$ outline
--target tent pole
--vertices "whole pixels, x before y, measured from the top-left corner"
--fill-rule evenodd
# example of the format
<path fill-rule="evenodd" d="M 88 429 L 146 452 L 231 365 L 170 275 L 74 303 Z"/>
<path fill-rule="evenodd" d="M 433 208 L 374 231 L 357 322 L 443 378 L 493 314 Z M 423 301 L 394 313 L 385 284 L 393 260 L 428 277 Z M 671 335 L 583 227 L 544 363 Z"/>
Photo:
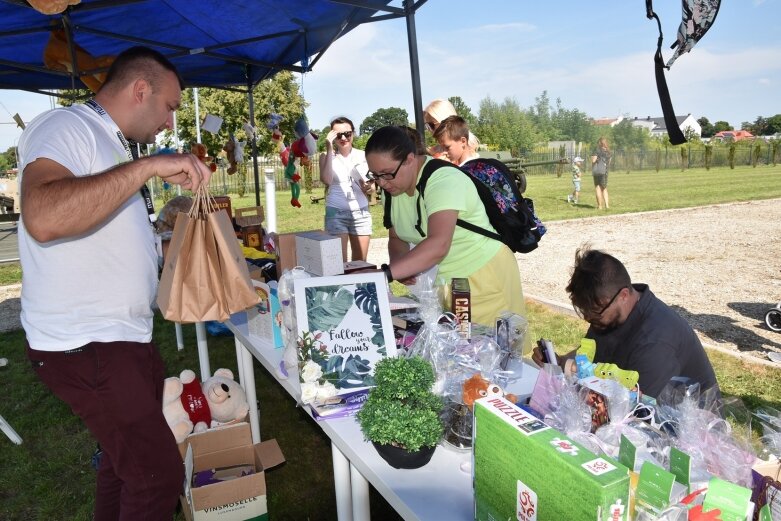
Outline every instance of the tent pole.
<path fill-rule="evenodd" d="M 257 156 L 258 152 L 257 147 L 257 141 L 256 132 L 253 132 L 251 138 L 253 166 L 253 174 L 255 186 L 255 196 L 256 206 L 260 206 L 259 172 L 258 160 Z M 248 82 L 248 95 L 249 117 L 250 124 L 254 129 L 255 125 L 253 91 L 253 86 L 250 79 Z"/>
<path fill-rule="evenodd" d="M 201 143 L 201 131 L 199 111 L 199 107 L 198 88 L 193 88 L 193 92 L 195 111 L 196 138 L 196 143 Z"/>
<path fill-rule="evenodd" d="M 415 5 L 414 0 L 403 0 L 403 6 L 406 20 L 412 84 L 413 90 L 413 106 L 416 128 L 420 135 L 424 137 L 424 122 L 422 116 L 422 98 L 419 63 L 416 38 L 415 17 Z"/>

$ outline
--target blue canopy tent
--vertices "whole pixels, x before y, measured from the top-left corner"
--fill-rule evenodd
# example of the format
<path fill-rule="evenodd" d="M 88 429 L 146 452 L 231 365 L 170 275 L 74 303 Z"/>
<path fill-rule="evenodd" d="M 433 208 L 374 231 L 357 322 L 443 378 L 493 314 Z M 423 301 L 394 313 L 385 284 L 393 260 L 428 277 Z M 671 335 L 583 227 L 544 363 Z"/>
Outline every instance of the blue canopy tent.
<path fill-rule="evenodd" d="M 53 94 L 43 90 L 83 88 L 79 76 L 100 72 L 104 69 L 80 71 L 76 60 L 72 60 L 68 71 L 48 69 L 44 64 L 44 50 L 54 29 L 64 29 L 70 49 L 78 46 L 94 57 L 117 54 L 133 45 L 144 45 L 162 52 L 176 65 L 188 87 L 211 87 L 242 90 L 250 94 L 254 86 L 282 69 L 303 73 L 311 70 L 333 42 L 362 23 L 405 17 L 407 22 L 414 100 L 417 115 L 422 107 L 415 35 L 414 13 L 426 0 L 403 0 L 402 7 L 391 6 L 392 0 L 236 0 L 229 2 L 210 0 L 84 0 L 57 15 L 43 15 L 23 0 L 0 0 L 0 89 L 14 89 Z M 254 122 L 254 108 L 249 94 L 250 120 Z M 259 183 L 256 159 L 254 169 L 256 187 Z M 422 119 L 417 117 L 418 130 L 422 132 Z M 259 194 L 256 189 L 256 200 L 259 205 Z M 257 150 L 253 141 L 253 157 Z"/>

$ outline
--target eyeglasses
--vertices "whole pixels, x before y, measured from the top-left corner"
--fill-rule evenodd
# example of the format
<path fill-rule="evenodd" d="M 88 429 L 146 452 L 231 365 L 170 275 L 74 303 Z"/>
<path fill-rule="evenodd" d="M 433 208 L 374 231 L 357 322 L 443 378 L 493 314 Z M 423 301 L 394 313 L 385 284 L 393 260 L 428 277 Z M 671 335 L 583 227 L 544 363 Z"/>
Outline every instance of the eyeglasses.
<path fill-rule="evenodd" d="M 424 124 L 426 129 L 433 133 L 438 128 L 439 124 L 426 121 Z"/>
<path fill-rule="evenodd" d="M 393 172 L 394 173 L 377 173 L 369 171 L 367 175 L 370 180 L 391 180 L 395 178 L 402 164 L 405 162 L 406 158 L 401 160 L 401 161 Z"/>
<path fill-rule="evenodd" d="M 336 134 L 336 138 L 339 139 L 349 139 L 352 137 L 353 133 L 352 131 L 346 131 L 344 132 L 340 132 Z"/>
<path fill-rule="evenodd" d="M 602 309 L 596 312 L 586 312 L 576 307 L 577 314 L 582 318 L 586 320 L 592 319 L 597 319 L 602 317 L 605 312 L 614 302 L 624 289 L 628 289 L 628 286 L 624 286 L 619 289 Z"/>

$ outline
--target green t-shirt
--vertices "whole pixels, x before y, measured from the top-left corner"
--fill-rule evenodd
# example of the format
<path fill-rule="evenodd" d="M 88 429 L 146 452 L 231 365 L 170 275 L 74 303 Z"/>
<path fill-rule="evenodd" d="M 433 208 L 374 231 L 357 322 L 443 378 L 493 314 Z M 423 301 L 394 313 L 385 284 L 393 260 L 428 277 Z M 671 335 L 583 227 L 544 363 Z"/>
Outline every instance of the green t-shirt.
<path fill-rule="evenodd" d="M 459 218 L 480 227 L 493 231 L 481 200 L 473 183 L 465 174 L 454 167 L 444 167 L 435 171 L 430 177 L 425 188 L 425 196 L 421 202 L 421 228 L 427 233 L 428 216 L 441 210 L 457 210 Z M 447 281 L 454 277 L 467 277 L 481 268 L 496 255 L 503 243 L 456 226 L 449 252 L 440 263 L 438 273 Z M 417 189 L 412 196 L 402 193 L 392 198 L 391 217 L 397 236 L 404 241 L 415 244 L 420 243 L 423 239 L 415 228 L 417 217 L 416 205 L 418 194 Z M 417 174 L 419 180 L 423 169 Z M 426 163 L 432 158 L 428 157 Z"/>

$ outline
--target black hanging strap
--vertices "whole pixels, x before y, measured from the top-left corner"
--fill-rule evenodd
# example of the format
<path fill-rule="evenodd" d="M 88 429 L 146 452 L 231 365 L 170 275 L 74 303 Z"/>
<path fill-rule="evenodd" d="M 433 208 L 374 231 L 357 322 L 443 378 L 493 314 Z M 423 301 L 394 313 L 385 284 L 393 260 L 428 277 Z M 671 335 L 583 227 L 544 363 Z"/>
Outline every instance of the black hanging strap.
<path fill-rule="evenodd" d="M 682 144 L 687 141 L 680 128 L 677 121 L 667 85 L 664 71 L 665 67 L 662 55 L 662 48 L 663 36 L 661 23 L 652 6 L 652 0 L 646 0 L 646 15 L 648 19 L 655 19 L 657 23 L 659 31 L 659 36 L 657 44 L 657 49 L 654 58 L 657 89 L 662 108 L 665 123 L 671 144 L 676 145 Z"/>

